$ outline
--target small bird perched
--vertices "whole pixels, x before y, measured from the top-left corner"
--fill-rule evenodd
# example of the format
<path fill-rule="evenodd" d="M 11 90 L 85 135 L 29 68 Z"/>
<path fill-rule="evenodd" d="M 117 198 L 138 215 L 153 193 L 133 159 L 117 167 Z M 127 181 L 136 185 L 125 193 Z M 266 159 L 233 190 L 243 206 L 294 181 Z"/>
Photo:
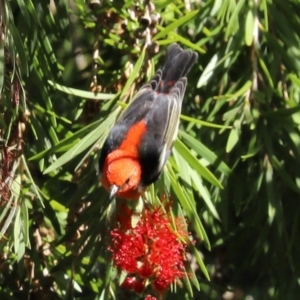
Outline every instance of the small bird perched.
<path fill-rule="evenodd" d="M 177 137 L 182 103 L 187 83 L 186 75 L 197 60 L 198 56 L 196 52 L 189 50 L 183 50 L 178 44 L 174 43 L 168 47 L 166 59 L 163 68 L 158 70 L 155 75 L 149 83 L 145 85 L 139 90 L 134 99 L 111 130 L 106 140 L 102 149 L 99 161 L 99 167 L 101 174 L 101 180 L 102 184 L 110 193 L 111 198 L 117 196 L 126 199 L 138 199 L 144 192 L 147 186 L 148 186 L 157 180 L 169 156 L 174 142 Z"/>

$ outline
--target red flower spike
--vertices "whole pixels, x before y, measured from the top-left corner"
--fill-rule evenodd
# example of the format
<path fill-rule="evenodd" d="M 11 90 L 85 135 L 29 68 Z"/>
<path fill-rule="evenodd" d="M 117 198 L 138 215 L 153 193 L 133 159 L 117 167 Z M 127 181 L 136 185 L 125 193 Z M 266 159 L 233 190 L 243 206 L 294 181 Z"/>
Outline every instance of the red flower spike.
<path fill-rule="evenodd" d="M 147 295 L 144 300 L 156 300 L 156 297 L 155 297 L 151 295 Z"/>
<path fill-rule="evenodd" d="M 129 290 L 133 289 L 133 284 L 136 279 L 134 278 L 136 277 L 126 277 L 121 286 Z"/>
<path fill-rule="evenodd" d="M 153 275 L 153 271 L 151 266 L 147 263 L 144 263 L 138 270 L 138 275 L 139 273 L 140 277 L 144 278 L 148 278 L 152 276 Z"/>
<path fill-rule="evenodd" d="M 123 231 L 129 229 L 131 229 L 131 218 L 133 214 L 133 211 L 127 206 L 125 201 L 124 200 L 118 208 L 117 218 L 117 222 L 119 222 L 120 226 L 121 226 Z"/>
<path fill-rule="evenodd" d="M 137 257 L 142 256 L 144 252 L 143 249 L 143 245 L 139 238 L 133 235 L 129 235 L 121 232 L 119 229 L 114 229 L 111 233 L 113 241 L 113 247 L 110 249 L 113 253 L 113 260 L 116 266 L 123 270 L 127 271 L 132 273 L 137 272 L 138 268 L 137 261 Z"/>
<path fill-rule="evenodd" d="M 133 229 L 131 225 L 131 217 L 134 213 L 127 207 L 127 214 L 123 214 L 123 218 L 118 220 L 120 228 L 115 229 L 111 232 L 112 238 L 112 245 L 110 249 L 114 265 L 120 270 L 124 270 L 133 275 L 137 276 L 132 284 L 133 288 L 137 293 L 141 293 L 144 289 L 146 284 L 152 283 L 156 291 L 161 292 L 165 290 L 178 279 L 184 277 L 184 265 L 186 245 L 181 242 L 178 238 L 178 234 L 182 236 L 183 240 L 188 239 L 183 220 L 179 218 L 175 220 L 177 231 L 177 235 L 171 227 L 172 220 L 161 208 L 153 209 L 146 208 L 142 214 L 139 221 Z M 122 208 L 123 212 L 126 211 Z M 126 217 L 130 219 L 130 222 Z"/>
<path fill-rule="evenodd" d="M 133 283 L 133 290 L 137 293 L 139 294 L 142 293 L 145 287 L 143 283 L 141 281 L 137 280 L 136 279 Z"/>
<path fill-rule="evenodd" d="M 161 292 L 165 291 L 169 286 L 172 282 L 172 278 L 167 276 L 161 275 L 163 276 L 160 276 L 154 280 L 153 285 L 156 291 Z"/>

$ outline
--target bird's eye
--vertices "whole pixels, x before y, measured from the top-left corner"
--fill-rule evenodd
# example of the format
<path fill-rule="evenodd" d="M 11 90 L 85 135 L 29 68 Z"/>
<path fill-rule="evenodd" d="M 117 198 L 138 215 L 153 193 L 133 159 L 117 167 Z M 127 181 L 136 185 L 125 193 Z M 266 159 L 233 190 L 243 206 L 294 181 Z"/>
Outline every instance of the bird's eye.
<path fill-rule="evenodd" d="M 130 178 L 127 178 L 127 181 L 126 179 L 125 184 L 128 184 L 130 180 Z"/>

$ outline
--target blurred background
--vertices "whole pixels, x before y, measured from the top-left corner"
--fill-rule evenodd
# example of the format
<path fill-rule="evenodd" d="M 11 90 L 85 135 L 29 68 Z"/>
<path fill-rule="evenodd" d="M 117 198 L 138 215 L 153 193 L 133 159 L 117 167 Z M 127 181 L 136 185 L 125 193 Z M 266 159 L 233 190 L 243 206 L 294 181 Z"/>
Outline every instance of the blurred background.
<path fill-rule="evenodd" d="M 100 186 L 95 168 L 100 150 L 110 128 L 134 94 L 154 73 L 161 66 L 168 45 L 174 42 L 199 53 L 198 64 L 191 70 L 183 107 L 179 138 L 163 175 L 147 194 L 147 199 L 158 206 L 162 190 L 171 195 L 175 213 L 185 217 L 195 243 L 195 249 L 187 257 L 196 279 L 178 283 L 172 290 L 161 296 L 166 299 L 298 299 L 300 292 L 300 244 L 297 237 L 300 230 L 300 98 L 300 2 L 296 0 L 213 0 L 209 1 L 193 0 L 122 1 L 92 0 L 47 1 L 27 0 L 8 1 L 0 0 L 0 269 L 0 299 L 145 299 L 140 295 L 119 287 L 117 274 L 111 265 L 108 252 L 109 228 L 107 224 L 108 195 Z"/>

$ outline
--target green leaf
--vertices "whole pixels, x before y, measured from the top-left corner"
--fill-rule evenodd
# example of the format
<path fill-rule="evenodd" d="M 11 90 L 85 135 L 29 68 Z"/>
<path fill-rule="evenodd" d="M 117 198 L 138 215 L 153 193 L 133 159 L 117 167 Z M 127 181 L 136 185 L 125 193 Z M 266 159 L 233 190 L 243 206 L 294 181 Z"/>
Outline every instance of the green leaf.
<path fill-rule="evenodd" d="M 201 125 L 214 128 L 225 129 L 231 129 L 232 127 L 233 126 L 223 125 L 216 124 L 209 122 L 205 121 L 191 117 L 183 115 L 182 116 L 181 114 L 180 119 L 191 122 L 192 123 Z"/>
<path fill-rule="evenodd" d="M 296 75 L 291 73 L 291 74 L 288 75 L 288 78 L 295 84 L 299 87 L 300 87 L 300 78 Z"/>
<path fill-rule="evenodd" d="M 18 5 L 25 20 L 28 26 L 30 27 L 30 17 L 27 6 L 26 5 L 23 0 L 17 0 L 18 4 Z"/>
<path fill-rule="evenodd" d="M 207 206 L 211 213 L 216 219 L 220 220 L 220 217 L 212 201 L 208 191 L 206 187 L 204 186 L 202 181 L 201 180 L 198 176 L 194 176 L 192 175 L 198 174 L 193 170 L 191 170 L 191 176 L 194 183 L 195 190 L 197 190 Z M 193 174 L 194 172 L 195 174 Z"/>
<path fill-rule="evenodd" d="M 174 32 L 169 32 L 169 34 L 174 40 L 171 41 L 174 42 L 179 42 L 183 45 L 184 45 L 190 49 L 191 49 L 200 53 L 205 53 L 206 51 L 201 47 L 196 44 L 195 44 L 191 42 L 187 39 L 182 36 L 181 36 Z"/>
<path fill-rule="evenodd" d="M 198 290 L 200 289 L 200 286 L 196 277 L 190 269 L 189 270 L 189 275 L 187 273 L 187 270 L 185 270 L 185 276 L 183 280 L 184 280 L 184 283 L 188 291 L 189 295 L 191 295 L 192 298 L 193 296 L 193 290 L 190 281 L 192 281 L 194 285 L 195 285 Z M 190 276 L 191 275 L 192 273 L 192 276 Z"/>
<path fill-rule="evenodd" d="M 193 19 L 199 12 L 198 10 L 194 10 L 196 11 L 192 11 L 186 14 L 182 17 L 176 20 L 169 25 L 165 28 L 158 26 L 157 27 L 160 31 L 159 33 L 154 36 L 152 40 L 154 41 L 158 40 L 174 30 L 178 28 L 185 23 Z"/>
<path fill-rule="evenodd" d="M 273 89 L 274 87 L 274 85 L 272 77 L 267 66 L 266 65 L 264 61 L 260 56 L 258 60 L 261 67 L 265 75 L 268 80 L 269 84 Z"/>
<path fill-rule="evenodd" d="M 269 224 L 272 224 L 273 221 L 276 213 L 277 211 L 277 201 L 275 200 L 276 198 L 276 193 L 274 189 L 273 180 L 273 173 L 271 168 L 269 166 L 266 171 L 265 176 L 267 188 L 267 193 L 269 202 L 268 205 L 268 220 Z"/>
<path fill-rule="evenodd" d="M 236 5 L 234 3 L 234 11 L 230 17 L 230 19 L 227 26 L 226 25 L 225 36 L 227 40 L 229 36 L 234 35 L 239 28 L 239 14 L 243 7 L 245 3 L 245 0 L 239 0 Z"/>
<path fill-rule="evenodd" d="M 67 137 L 59 142 L 54 146 L 48 149 L 44 150 L 29 158 L 29 161 L 33 160 L 37 160 L 43 158 L 46 154 L 51 153 L 56 153 L 63 152 L 70 149 L 72 147 L 76 144 L 78 143 L 80 138 L 86 136 L 86 134 L 92 130 L 93 130 L 101 124 L 102 120 L 100 120 L 92 123 L 79 130 L 75 133 L 68 137 Z"/>
<path fill-rule="evenodd" d="M 137 77 L 139 73 L 141 68 L 144 61 L 145 53 L 145 48 L 143 48 L 141 54 L 140 54 L 138 59 L 127 81 L 122 91 L 120 98 L 122 99 L 127 93 L 132 84 Z"/>
<path fill-rule="evenodd" d="M 40 202 L 40 204 L 43 208 L 44 207 L 43 200 L 39 192 L 38 188 L 35 183 L 33 179 L 29 168 L 28 167 L 25 157 L 22 154 L 21 160 L 22 158 L 22 162 L 28 177 L 29 177 L 32 187 L 36 195 Z"/>
<path fill-rule="evenodd" d="M 179 130 L 179 134 L 191 148 L 192 149 L 197 152 L 200 156 L 204 158 L 213 165 L 217 166 L 218 170 L 226 174 L 227 175 L 229 175 L 231 171 L 229 167 L 225 163 L 221 161 L 215 153 L 214 153 L 202 143 L 198 140 L 193 137 L 182 130 Z"/>
<path fill-rule="evenodd" d="M 263 20 L 264 22 L 264 28 L 265 26 L 264 30 L 268 31 L 269 30 L 268 17 L 269 13 L 268 15 L 268 0 L 262 0 L 261 3 L 262 4 L 262 8 L 264 16 Z"/>
<path fill-rule="evenodd" d="M 300 111 L 300 105 L 298 106 L 297 106 L 289 108 L 285 108 L 279 109 L 275 111 L 272 110 L 268 112 L 266 112 L 263 114 L 267 117 L 276 119 L 280 119 L 289 117 L 294 114 Z"/>
<path fill-rule="evenodd" d="M 20 57 L 21 65 L 21 66 L 23 69 L 25 74 L 28 76 L 29 69 L 28 68 L 27 54 L 26 54 L 23 43 L 18 31 L 13 22 L 10 23 L 10 28 L 14 43 L 15 43 L 15 47 Z"/>
<path fill-rule="evenodd" d="M 22 228 L 24 241 L 25 246 L 29 248 L 30 250 L 30 245 L 29 232 L 30 224 L 29 220 L 28 207 L 27 207 L 25 199 L 21 199 L 21 217 L 23 224 Z"/>
<path fill-rule="evenodd" d="M 207 84 L 208 80 L 212 77 L 213 73 L 218 61 L 218 54 L 214 54 L 210 61 L 202 73 L 199 79 L 197 84 L 197 88 L 199 88 Z"/>
<path fill-rule="evenodd" d="M 182 206 L 187 214 L 189 218 L 189 219 L 193 221 L 193 226 L 199 238 L 203 241 L 204 241 L 208 249 L 210 249 L 210 244 L 208 238 L 202 225 L 198 215 L 196 214 L 195 203 L 191 202 L 189 197 L 185 194 L 183 186 L 181 186 L 175 178 L 175 175 L 170 165 L 170 162 L 167 163 L 167 167 L 165 170 L 165 175 L 167 176 L 171 183 L 172 187 Z"/>
<path fill-rule="evenodd" d="M 293 190 L 297 193 L 300 193 L 300 189 L 299 188 L 291 177 L 288 173 L 283 166 L 276 157 L 276 156 L 273 155 L 271 158 L 272 165 L 274 168 L 278 173 L 283 181 Z"/>
<path fill-rule="evenodd" d="M 252 84 L 252 80 L 247 80 L 241 88 L 232 94 L 230 93 L 225 94 L 227 95 L 217 96 L 219 97 L 214 97 L 215 99 L 222 98 L 227 100 L 228 101 L 236 100 L 239 97 L 243 95 L 251 88 Z"/>
<path fill-rule="evenodd" d="M 227 142 L 226 147 L 226 152 L 228 153 L 232 151 L 232 150 L 236 145 L 239 139 L 239 129 L 237 128 L 233 128 L 230 132 Z"/>
<path fill-rule="evenodd" d="M 26 7 L 35 21 L 39 26 L 41 26 L 40 19 L 39 21 L 39 16 L 38 16 L 36 11 L 34 5 L 31 0 L 26 0 Z"/>
<path fill-rule="evenodd" d="M 210 281 L 210 277 L 208 272 L 204 264 L 200 254 L 196 248 L 194 246 L 193 248 L 193 253 L 197 261 L 199 266 L 200 266 L 201 271 L 202 271 L 206 278 L 206 279 Z"/>
<path fill-rule="evenodd" d="M 99 100 L 108 100 L 112 99 L 117 96 L 117 94 L 97 93 L 90 92 L 77 89 L 64 86 L 54 82 L 50 80 L 48 80 L 48 83 L 58 90 L 68 94 L 82 98 L 88 99 Z"/>
<path fill-rule="evenodd" d="M 22 224 L 21 226 L 20 211 L 20 207 L 17 206 L 16 209 L 14 225 L 14 251 L 16 255 L 17 253 L 18 260 L 19 262 L 20 258 L 18 254 L 20 245 L 24 242 L 23 241 L 21 238 L 21 230 Z M 21 247 L 22 249 L 22 246 Z"/>
<path fill-rule="evenodd" d="M 177 140 L 174 145 L 175 149 L 180 153 L 193 169 L 198 172 L 198 174 L 216 186 L 222 189 L 222 185 L 217 179 L 207 168 L 202 165 L 199 161 L 183 143 L 179 140 Z"/>
<path fill-rule="evenodd" d="M 111 127 L 115 120 L 118 113 L 117 109 L 103 122 L 96 128 L 88 134 L 79 142 L 69 150 L 66 152 L 52 164 L 44 171 L 44 175 L 51 172 L 57 169 L 65 164 L 85 150 L 102 137 L 103 138 L 104 138 L 103 134 Z"/>
<path fill-rule="evenodd" d="M 245 43 L 247 46 L 251 46 L 253 42 L 254 34 L 254 20 L 253 11 L 254 10 L 250 9 L 247 14 L 245 22 Z"/>

